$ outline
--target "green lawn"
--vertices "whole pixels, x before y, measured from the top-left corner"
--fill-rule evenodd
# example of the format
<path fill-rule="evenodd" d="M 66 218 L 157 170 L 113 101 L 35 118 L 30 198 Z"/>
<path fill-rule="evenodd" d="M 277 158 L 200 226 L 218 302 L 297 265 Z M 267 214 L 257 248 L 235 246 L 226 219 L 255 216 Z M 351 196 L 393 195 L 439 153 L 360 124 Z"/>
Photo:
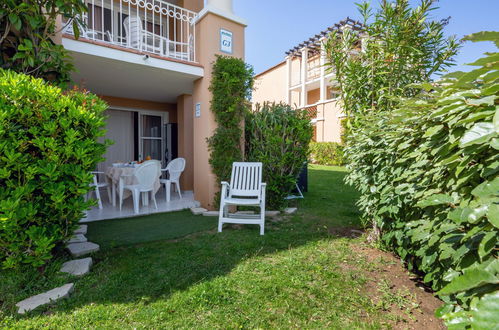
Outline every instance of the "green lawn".
<path fill-rule="evenodd" d="M 311 166 L 309 174 L 309 190 L 297 214 L 274 222 L 267 221 L 265 236 L 261 237 L 256 226 L 229 227 L 219 234 L 213 230 L 203 231 L 180 239 L 170 240 L 181 233 L 182 218 L 190 232 L 216 227 L 214 220 L 199 216 L 195 218 L 184 212 L 172 214 L 163 224 L 157 217 L 121 220 L 126 229 L 120 229 L 118 221 L 93 225 L 89 236 L 104 245 L 102 250 L 93 256 L 95 261 L 91 274 L 77 279 L 57 272 L 63 260 L 56 260 L 42 273 L 30 271 L 0 273 L 0 322 L 0 326 L 38 328 L 259 328 L 383 328 L 397 317 L 374 302 L 367 288 L 369 275 L 363 271 L 375 267 L 365 256 L 351 251 L 362 244 L 360 239 L 343 238 L 331 235 L 331 228 L 359 225 L 358 213 L 354 205 L 355 193 L 343 184 L 344 169 L 337 167 Z M 25 316 L 17 316 L 14 303 L 29 296 L 68 282 L 75 282 L 75 291 L 70 299 L 35 311 Z M 149 225 L 141 226 L 134 223 L 145 219 Z M 134 235 L 135 244 L 127 239 Z"/>
<path fill-rule="evenodd" d="M 99 244 L 103 248 L 122 246 L 133 244 L 163 240 L 168 240 L 183 237 L 190 234 L 215 228 L 217 227 L 218 218 L 212 217 L 195 216 L 189 211 L 178 211 L 169 213 L 155 214 L 147 216 L 94 222 L 88 224 L 88 231 L 87 235 L 88 240 Z"/>

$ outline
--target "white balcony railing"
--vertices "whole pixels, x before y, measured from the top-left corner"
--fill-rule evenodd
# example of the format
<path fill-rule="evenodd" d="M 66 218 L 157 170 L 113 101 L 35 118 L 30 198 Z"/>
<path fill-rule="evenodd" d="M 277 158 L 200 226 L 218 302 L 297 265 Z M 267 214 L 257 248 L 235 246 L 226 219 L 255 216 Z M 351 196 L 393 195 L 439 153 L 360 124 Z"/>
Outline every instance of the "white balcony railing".
<path fill-rule="evenodd" d="M 195 41 L 195 25 L 197 13 L 161 0 L 87 0 L 88 11 L 83 18 L 83 24 L 79 24 L 80 38 L 96 41 L 171 58 L 191 62 L 196 62 Z M 74 35 L 73 23 L 68 21 L 63 32 Z"/>

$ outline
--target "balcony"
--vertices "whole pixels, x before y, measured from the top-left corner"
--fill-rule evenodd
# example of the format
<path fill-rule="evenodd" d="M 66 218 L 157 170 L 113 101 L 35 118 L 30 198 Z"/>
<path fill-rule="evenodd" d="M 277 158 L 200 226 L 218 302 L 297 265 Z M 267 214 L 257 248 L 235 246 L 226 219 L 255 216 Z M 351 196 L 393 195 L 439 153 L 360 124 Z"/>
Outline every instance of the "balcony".
<path fill-rule="evenodd" d="M 63 31 L 66 36 L 75 36 L 75 27 L 78 26 L 79 34 L 78 40 L 87 41 L 117 49 L 123 49 L 142 54 L 150 54 L 154 56 L 191 63 L 196 63 L 196 44 L 195 25 L 197 13 L 162 0 L 87 0 L 88 11 L 81 19 L 82 23 L 70 22 L 65 22 L 65 27 Z"/>

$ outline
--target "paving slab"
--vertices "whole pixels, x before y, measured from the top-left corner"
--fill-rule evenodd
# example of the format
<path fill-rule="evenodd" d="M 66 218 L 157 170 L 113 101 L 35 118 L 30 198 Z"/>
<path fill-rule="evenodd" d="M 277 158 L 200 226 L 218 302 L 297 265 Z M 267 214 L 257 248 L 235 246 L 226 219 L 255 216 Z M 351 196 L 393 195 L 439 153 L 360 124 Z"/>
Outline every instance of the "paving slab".
<path fill-rule="evenodd" d="M 80 225 L 74 232 L 74 234 L 81 234 L 85 235 L 87 233 L 88 225 Z"/>
<path fill-rule="evenodd" d="M 44 293 L 33 296 L 17 303 L 16 306 L 19 308 L 18 311 L 19 314 L 23 314 L 29 311 L 33 310 L 38 307 L 68 297 L 73 290 L 74 286 L 74 283 L 69 283 L 57 288 L 48 291 Z"/>
<path fill-rule="evenodd" d="M 87 238 L 82 234 L 76 234 L 67 242 L 68 244 L 75 243 L 82 243 L 87 242 Z"/>
<path fill-rule="evenodd" d="M 266 211 L 265 214 L 265 216 L 272 217 L 278 216 L 280 213 L 280 211 Z"/>
<path fill-rule="evenodd" d="M 91 257 L 81 259 L 73 260 L 64 263 L 60 271 L 63 272 L 71 274 L 77 276 L 81 276 L 86 274 L 89 273 L 91 267 L 93 263 L 93 261 Z"/>
<path fill-rule="evenodd" d="M 208 211 L 207 209 L 199 207 L 194 207 L 190 209 L 193 214 L 196 215 L 202 215 L 203 213 Z"/>
<path fill-rule="evenodd" d="M 291 208 L 286 208 L 284 211 L 284 213 L 288 214 L 292 214 L 296 212 L 297 210 L 297 208 L 295 207 L 289 207 Z"/>
<path fill-rule="evenodd" d="M 207 216 L 218 217 L 219 215 L 219 211 L 207 211 L 203 213 L 203 216 Z"/>
<path fill-rule="evenodd" d="M 67 247 L 73 257 L 78 257 L 95 252 L 99 251 L 100 248 L 99 245 L 91 242 L 85 242 L 83 243 L 76 243 L 68 244 Z"/>

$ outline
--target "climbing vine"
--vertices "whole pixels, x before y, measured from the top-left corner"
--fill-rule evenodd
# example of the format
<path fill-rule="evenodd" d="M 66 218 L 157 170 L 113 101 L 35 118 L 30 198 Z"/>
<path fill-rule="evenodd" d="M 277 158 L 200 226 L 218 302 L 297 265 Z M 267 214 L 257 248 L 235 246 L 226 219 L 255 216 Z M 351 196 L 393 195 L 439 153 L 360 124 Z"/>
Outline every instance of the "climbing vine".
<path fill-rule="evenodd" d="M 210 152 L 210 158 L 209 162 L 217 178 L 217 182 L 224 181 L 228 181 L 230 177 L 232 163 L 243 159 L 242 145 L 243 137 L 243 129 L 242 125 L 245 111 L 250 107 L 249 99 L 253 88 L 253 68 L 240 59 L 218 55 L 213 67 L 211 86 L 209 88 L 212 94 L 211 110 L 214 114 L 217 125 L 214 135 L 207 139 Z"/>

